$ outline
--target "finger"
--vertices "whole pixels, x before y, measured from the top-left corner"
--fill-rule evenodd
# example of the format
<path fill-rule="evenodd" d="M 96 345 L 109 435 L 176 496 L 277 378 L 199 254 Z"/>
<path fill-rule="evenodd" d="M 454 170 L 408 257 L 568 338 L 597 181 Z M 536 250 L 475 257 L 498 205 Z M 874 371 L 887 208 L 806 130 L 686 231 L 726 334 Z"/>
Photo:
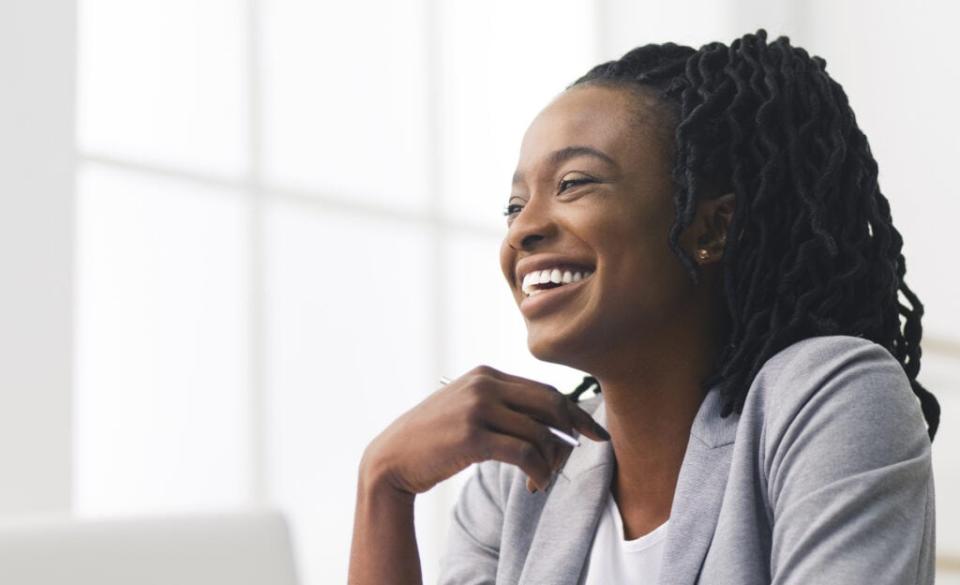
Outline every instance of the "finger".
<path fill-rule="evenodd" d="M 573 447 L 565 443 L 559 443 L 557 449 L 557 453 L 555 457 L 554 471 L 559 471 L 564 467 L 572 452 Z"/>
<path fill-rule="evenodd" d="M 531 479 L 539 490 L 545 489 L 550 483 L 552 472 L 549 464 L 540 454 L 539 450 L 534 444 L 510 435 L 489 431 L 482 439 L 484 446 L 484 451 L 483 455 L 485 459 L 493 459 L 517 466 Z"/>
<path fill-rule="evenodd" d="M 555 453 L 552 460 L 552 464 L 551 468 L 552 472 L 552 479 L 555 480 L 557 475 L 563 475 L 563 469 L 572 453 L 573 447 L 568 444 L 564 443 L 555 442 Z M 528 482 L 528 488 L 534 484 Z"/>
<path fill-rule="evenodd" d="M 534 381 L 521 378 L 522 382 L 512 380 L 501 393 L 502 400 L 510 407 L 530 414 L 542 421 L 568 433 L 574 428 L 595 441 L 605 441 L 610 439 L 608 432 L 577 404 L 551 386 Z"/>
<path fill-rule="evenodd" d="M 550 482 L 554 481 L 556 476 L 565 464 L 573 448 L 568 444 L 558 440 L 543 423 L 535 420 L 528 415 L 508 408 L 501 408 L 492 419 L 488 419 L 488 427 L 494 430 L 520 438 L 537 445 L 544 459 L 550 464 L 551 474 Z M 535 493 L 538 489 L 532 479 L 528 478 L 526 483 L 528 491 Z"/>
<path fill-rule="evenodd" d="M 503 384 L 526 392 L 519 396 L 519 400 L 511 402 L 512 407 L 530 412 L 548 424 L 559 428 L 569 434 L 573 428 L 596 441 L 606 441 L 611 439 L 609 433 L 575 402 L 550 385 L 504 372 L 486 365 L 480 365 L 471 370 L 473 374 L 487 377 L 502 383 L 494 386 L 502 388 Z M 500 391 L 500 395 L 510 398 L 512 393 Z M 552 396 L 545 399 L 539 395 Z M 545 404 L 542 400 L 552 401 Z"/>
<path fill-rule="evenodd" d="M 530 417 L 529 415 L 504 406 L 498 409 L 487 421 L 487 425 L 492 429 L 527 441 L 536 445 L 545 461 L 550 464 L 551 469 L 555 468 L 559 453 L 559 443 L 546 425 Z"/>
<path fill-rule="evenodd" d="M 552 469 L 551 482 L 556 480 L 556 475 L 562 475 L 562 471 L 572 451 L 573 447 L 565 443 L 555 443 L 556 447 L 556 453 L 553 460 Z M 532 480 L 527 478 L 527 489 L 532 493 L 538 491 Z"/>

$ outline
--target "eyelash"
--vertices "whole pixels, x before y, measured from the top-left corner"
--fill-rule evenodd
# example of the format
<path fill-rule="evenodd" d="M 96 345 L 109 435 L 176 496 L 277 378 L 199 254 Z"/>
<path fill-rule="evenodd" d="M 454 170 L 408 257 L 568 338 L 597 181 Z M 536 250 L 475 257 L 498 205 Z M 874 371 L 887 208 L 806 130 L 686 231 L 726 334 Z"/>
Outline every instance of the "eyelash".
<path fill-rule="evenodd" d="M 580 184 L 593 182 L 593 179 L 587 179 L 575 179 L 561 180 L 558 184 L 558 192 L 562 192 L 567 189 L 562 188 L 564 184 L 575 186 Z M 518 208 L 523 207 L 518 204 L 508 204 L 504 209 L 502 213 L 505 216 L 509 217 L 515 213 L 519 213 L 520 209 L 513 210 L 513 208 Z"/>

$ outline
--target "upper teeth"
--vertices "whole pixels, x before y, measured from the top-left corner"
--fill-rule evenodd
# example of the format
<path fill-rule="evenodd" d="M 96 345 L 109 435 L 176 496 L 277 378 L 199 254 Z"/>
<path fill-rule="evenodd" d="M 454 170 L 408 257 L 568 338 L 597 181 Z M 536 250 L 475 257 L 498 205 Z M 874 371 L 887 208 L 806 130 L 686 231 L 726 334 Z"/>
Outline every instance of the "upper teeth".
<path fill-rule="evenodd" d="M 593 273 L 590 271 L 579 271 L 565 270 L 558 267 L 541 270 L 536 270 L 529 273 L 524 276 L 522 284 L 522 291 L 528 296 L 533 296 L 544 291 L 535 287 L 539 284 L 551 282 L 558 284 L 565 284 L 579 281 Z"/>

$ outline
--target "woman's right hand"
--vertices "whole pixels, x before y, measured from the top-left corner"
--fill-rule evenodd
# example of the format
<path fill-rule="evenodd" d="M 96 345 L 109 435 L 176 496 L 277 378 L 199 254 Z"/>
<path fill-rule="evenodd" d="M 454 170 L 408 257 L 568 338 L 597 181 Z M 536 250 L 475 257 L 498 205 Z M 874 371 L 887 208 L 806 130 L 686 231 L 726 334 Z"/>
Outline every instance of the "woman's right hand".
<path fill-rule="evenodd" d="M 609 434 L 584 410 L 552 386 L 501 372 L 489 366 L 478 366 L 439 389 L 394 421 L 367 446 L 361 464 L 361 475 L 376 483 L 387 482 L 392 488 L 412 496 L 424 492 L 473 463 L 493 459 L 516 465 L 528 475 L 528 489 L 546 489 L 554 472 L 561 465 L 572 448 L 547 430 L 547 424 L 570 434 L 575 430 L 594 440 L 609 440 Z"/>

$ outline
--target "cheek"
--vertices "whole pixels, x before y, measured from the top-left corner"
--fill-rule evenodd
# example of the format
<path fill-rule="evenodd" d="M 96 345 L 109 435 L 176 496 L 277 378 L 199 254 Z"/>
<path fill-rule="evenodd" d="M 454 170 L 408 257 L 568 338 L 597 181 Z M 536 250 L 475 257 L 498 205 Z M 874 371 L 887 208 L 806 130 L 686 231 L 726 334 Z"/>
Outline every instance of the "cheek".
<path fill-rule="evenodd" d="M 658 223 L 634 219 L 631 223 L 626 221 L 608 225 L 603 234 L 602 246 L 605 251 L 603 258 L 606 274 L 604 280 L 610 287 L 605 296 L 615 296 L 618 304 L 636 302 L 647 305 L 660 305 L 678 293 L 685 275 L 682 265 L 670 249 L 668 243 L 669 224 L 665 227 Z"/>
<path fill-rule="evenodd" d="M 665 234 L 660 233 L 659 227 L 648 221 L 639 220 L 623 214 L 617 221 L 608 221 L 601 225 L 596 226 L 594 233 L 600 234 L 597 244 L 607 268 L 616 271 L 635 271 L 639 269 L 648 269 L 654 264 L 659 264 L 663 261 L 658 258 L 663 251 L 667 251 Z"/>

